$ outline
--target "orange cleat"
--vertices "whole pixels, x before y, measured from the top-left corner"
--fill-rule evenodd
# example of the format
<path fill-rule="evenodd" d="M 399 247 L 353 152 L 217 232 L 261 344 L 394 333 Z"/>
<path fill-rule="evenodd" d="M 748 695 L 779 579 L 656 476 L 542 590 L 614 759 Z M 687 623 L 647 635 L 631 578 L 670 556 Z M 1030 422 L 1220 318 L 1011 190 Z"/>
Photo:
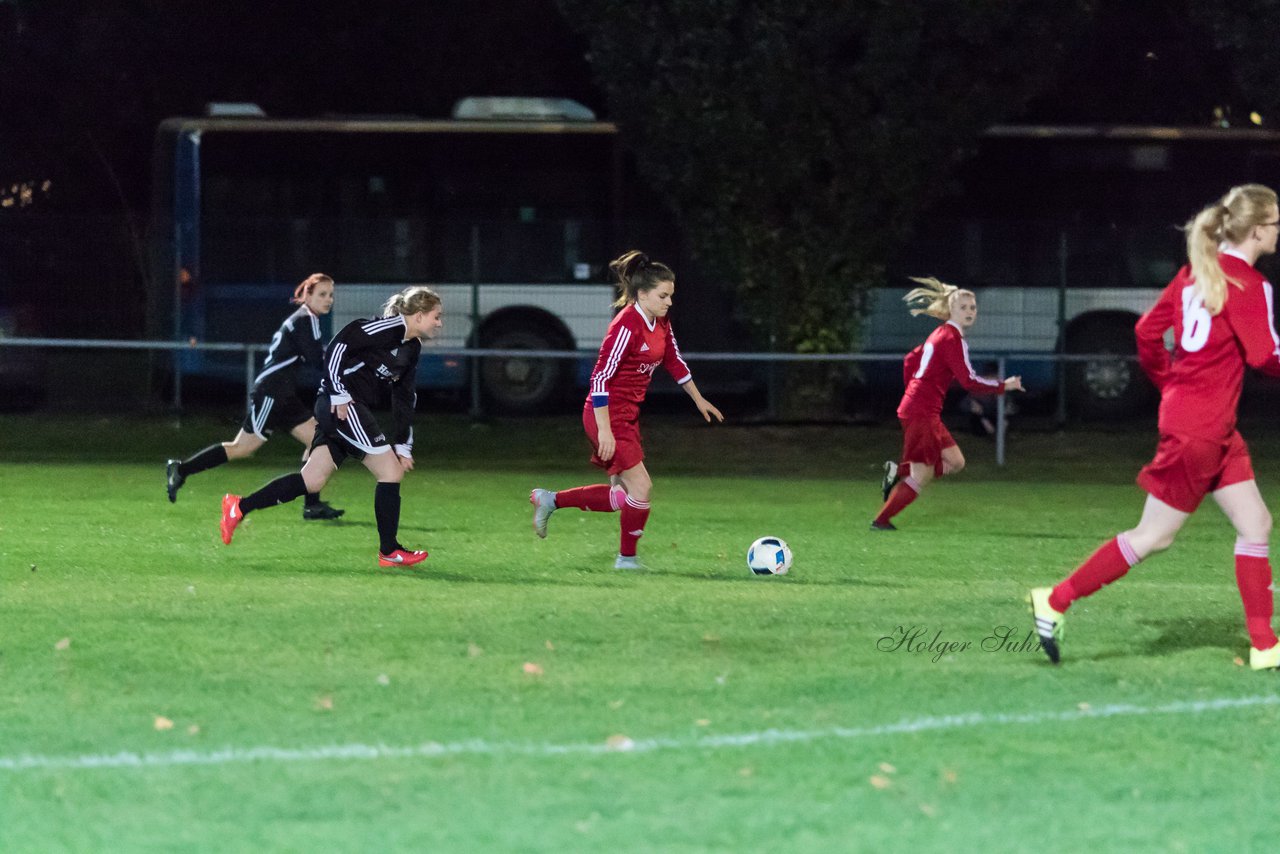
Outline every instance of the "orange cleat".
<path fill-rule="evenodd" d="M 222 513 L 220 523 L 221 538 L 224 544 L 230 545 L 236 528 L 243 518 L 239 505 L 240 496 L 229 494 L 225 494 L 222 503 Z"/>
<path fill-rule="evenodd" d="M 403 549 L 397 549 L 389 554 L 383 554 L 379 552 L 378 559 L 379 567 L 410 566 L 421 562 L 428 557 L 428 552 L 424 550 L 419 551 Z"/>

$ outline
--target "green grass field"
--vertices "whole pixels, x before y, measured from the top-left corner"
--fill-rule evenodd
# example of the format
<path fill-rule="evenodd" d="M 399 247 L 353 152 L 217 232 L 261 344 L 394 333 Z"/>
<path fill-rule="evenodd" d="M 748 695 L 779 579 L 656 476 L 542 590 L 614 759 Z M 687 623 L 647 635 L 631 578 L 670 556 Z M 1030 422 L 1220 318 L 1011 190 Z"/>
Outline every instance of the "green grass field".
<path fill-rule="evenodd" d="M 1231 564 L 1232 530 L 1211 503 L 1192 519 L 1174 548 L 1070 612 L 1062 667 L 1023 643 L 1032 625 L 1021 599 L 1032 584 L 1055 582 L 1109 535 L 1134 524 L 1143 499 L 1131 479 L 1154 445 L 1153 429 L 1011 436 L 1010 467 L 996 469 L 990 443 L 960 437 L 971 467 L 908 509 L 893 535 L 866 530 L 878 504 L 878 462 L 897 451 L 896 430 L 846 427 L 706 427 L 686 417 L 657 420 L 645 429 L 656 490 L 639 573 L 616 572 L 617 516 L 559 511 L 544 542 L 531 535 L 527 494 L 533 485 L 561 488 L 595 480 L 574 418 L 473 426 L 458 418 L 419 418 L 418 470 L 405 481 L 401 540 L 432 552 L 421 571 L 376 569 L 371 476 L 353 464 L 337 474 L 325 497 L 348 511 L 340 523 L 302 522 L 299 504 L 254 514 L 225 548 L 216 534 L 221 493 L 249 491 L 295 466 L 297 444 L 279 438 L 253 460 L 192 477 L 174 506 L 164 499 L 162 462 L 233 434 L 233 419 L 145 420 L 5 417 L 0 482 L 0 851 L 588 851 L 1274 851 L 1280 696 L 1275 676 L 1239 666 L 1248 648 Z M 753 578 L 744 567 L 745 546 L 763 533 L 784 536 L 797 554 L 789 577 Z M 1276 495 L 1280 438 L 1247 428 L 1264 494 Z"/>

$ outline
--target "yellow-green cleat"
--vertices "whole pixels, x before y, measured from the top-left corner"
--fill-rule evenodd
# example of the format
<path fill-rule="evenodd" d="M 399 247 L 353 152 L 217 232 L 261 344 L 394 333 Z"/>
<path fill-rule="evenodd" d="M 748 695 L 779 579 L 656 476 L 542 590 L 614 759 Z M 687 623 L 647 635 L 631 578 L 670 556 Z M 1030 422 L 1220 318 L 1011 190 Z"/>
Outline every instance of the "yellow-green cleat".
<path fill-rule="evenodd" d="M 1064 614 L 1053 609 L 1048 601 L 1053 589 L 1048 587 L 1032 588 L 1027 600 L 1031 607 L 1037 633 L 1041 646 L 1051 661 L 1056 664 L 1060 659 L 1060 649 L 1063 637 Z"/>
<path fill-rule="evenodd" d="M 1251 647 L 1250 652 L 1249 662 L 1251 670 L 1269 670 L 1280 669 L 1280 642 L 1267 650 L 1261 650 Z"/>

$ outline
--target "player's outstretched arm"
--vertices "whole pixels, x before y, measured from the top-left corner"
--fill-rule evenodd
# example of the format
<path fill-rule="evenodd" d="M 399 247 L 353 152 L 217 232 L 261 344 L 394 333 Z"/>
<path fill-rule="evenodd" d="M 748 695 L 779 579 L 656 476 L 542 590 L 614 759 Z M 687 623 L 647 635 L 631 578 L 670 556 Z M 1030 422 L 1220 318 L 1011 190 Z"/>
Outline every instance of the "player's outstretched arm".
<path fill-rule="evenodd" d="M 712 404 L 703 397 L 693 380 L 690 379 L 682 385 L 684 389 L 693 400 L 697 409 L 707 422 L 710 422 L 713 415 L 718 422 L 723 422 L 724 418 L 720 411 Z"/>

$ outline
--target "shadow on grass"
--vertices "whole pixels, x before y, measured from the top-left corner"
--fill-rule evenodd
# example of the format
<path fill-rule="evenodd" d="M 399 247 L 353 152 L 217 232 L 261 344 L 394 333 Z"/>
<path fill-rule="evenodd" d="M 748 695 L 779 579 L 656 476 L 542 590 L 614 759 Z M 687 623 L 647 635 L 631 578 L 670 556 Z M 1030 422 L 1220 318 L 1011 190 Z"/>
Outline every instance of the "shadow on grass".
<path fill-rule="evenodd" d="M 1226 617 L 1207 618 L 1152 619 L 1140 619 L 1135 622 L 1140 626 L 1157 628 L 1160 635 L 1129 647 L 1114 647 L 1093 652 L 1078 653 L 1074 648 L 1064 652 L 1064 662 L 1071 660 L 1099 662 L 1110 660 L 1169 656 L 1173 653 L 1198 649 L 1216 649 L 1239 655 L 1247 646 L 1248 642 L 1240 620 Z"/>
<path fill-rule="evenodd" d="M 1067 540 L 1078 540 L 1092 535 L 1079 532 L 1061 531 L 1050 532 L 1044 531 L 1001 531 L 999 536 L 1003 539 Z M 1107 534 L 1100 530 L 1095 537 L 1101 541 Z"/>
<path fill-rule="evenodd" d="M 1244 642 L 1242 619 L 1224 617 L 1210 618 L 1205 617 L 1159 620 L 1145 619 L 1137 621 L 1141 625 L 1160 629 L 1160 636 L 1144 643 L 1141 649 L 1142 653 L 1151 655 L 1175 651 L 1206 648 L 1215 648 L 1231 650 L 1239 650 Z"/>

